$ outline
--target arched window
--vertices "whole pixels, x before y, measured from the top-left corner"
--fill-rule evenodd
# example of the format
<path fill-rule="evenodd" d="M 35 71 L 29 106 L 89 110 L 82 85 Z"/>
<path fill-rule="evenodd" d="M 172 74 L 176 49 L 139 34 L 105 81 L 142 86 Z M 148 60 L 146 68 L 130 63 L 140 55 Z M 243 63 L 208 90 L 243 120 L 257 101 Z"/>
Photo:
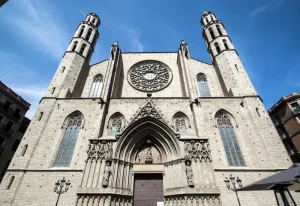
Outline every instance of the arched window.
<path fill-rule="evenodd" d="M 223 42 L 225 49 L 229 49 L 226 39 L 223 39 Z"/>
<path fill-rule="evenodd" d="M 209 21 L 207 17 L 205 18 L 207 25 L 209 22 Z"/>
<path fill-rule="evenodd" d="M 85 26 L 82 26 L 80 32 L 78 36 L 81 37 L 82 37 L 83 31 L 84 33 Z"/>
<path fill-rule="evenodd" d="M 218 54 L 221 52 L 218 42 L 215 42 L 214 44 L 216 48 Z"/>
<path fill-rule="evenodd" d="M 173 122 L 174 120 L 175 131 L 179 133 L 181 135 L 186 135 L 187 133 L 187 119 L 186 115 L 181 112 L 179 112 L 175 114 L 173 118 L 174 119 Z"/>
<path fill-rule="evenodd" d="M 124 127 L 125 122 L 125 118 L 124 117 L 121 113 L 117 112 L 118 113 L 113 114 L 110 119 L 109 122 L 109 135 L 114 136 L 115 136 L 122 131 L 122 126 Z"/>
<path fill-rule="evenodd" d="M 86 47 L 86 44 L 83 44 L 80 49 L 80 52 L 79 52 L 82 56 Z"/>
<path fill-rule="evenodd" d="M 212 28 L 209 28 L 209 32 L 211 36 L 212 39 L 215 39 L 215 36 L 213 31 Z"/>
<path fill-rule="evenodd" d="M 62 139 L 58 153 L 55 160 L 54 165 L 56 167 L 67 167 L 70 165 L 73 153 L 77 140 L 78 135 L 80 130 L 83 119 L 83 117 L 81 113 L 77 112 L 75 112 L 66 119 L 65 124 L 65 128 L 64 135 Z"/>
<path fill-rule="evenodd" d="M 209 97 L 211 96 L 207 81 L 206 75 L 202 73 L 198 73 L 196 77 L 197 79 L 199 94 L 200 97 Z"/>
<path fill-rule="evenodd" d="M 229 166 L 234 166 L 238 167 L 245 166 L 245 164 L 237 139 L 236 135 L 228 114 L 222 111 L 217 116 L 217 123 L 221 136 Z"/>
<path fill-rule="evenodd" d="M 89 29 L 86 36 L 86 40 L 89 41 L 92 31 L 92 29 L 90 27 Z"/>
<path fill-rule="evenodd" d="M 95 18 L 93 18 L 92 22 L 94 25 L 95 22 Z"/>
<path fill-rule="evenodd" d="M 90 92 L 90 95 L 88 96 L 93 97 L 100 97 L 100 94 L 102 89 L 103 83 L 103 79 L 102 75 L 98 75 L 94 78 Z"/>
<path fill-rule="evenodd" d="M 217 27 L 217 30 L 220 36 L 222 36 L 222 33 L 219 25 L 215 26 Z"/>
<path fill-rule="evenodd" d="M 43 116 L 43 112 L 40 112 L 38 116 L 38 121 L 42 121 L 41 120 Z"/>
<path fill-rule="evenodd" d="M 75 51 L 78 43 L 76 40 L 73 44 L 72 51 Z"/>

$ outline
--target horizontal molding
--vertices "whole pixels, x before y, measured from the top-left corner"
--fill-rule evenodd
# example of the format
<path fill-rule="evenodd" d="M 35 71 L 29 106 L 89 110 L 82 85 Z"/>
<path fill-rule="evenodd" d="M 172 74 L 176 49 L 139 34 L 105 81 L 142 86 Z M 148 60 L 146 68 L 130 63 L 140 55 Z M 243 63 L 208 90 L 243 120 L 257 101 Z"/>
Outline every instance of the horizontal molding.
<path fill-rule="evenodd" d="M 41 170 L 37 169 L 7 169 L 7 172 L 81 172 L 84 170 L 82 169 L 39 169 Z"/>
<path fill-rule="evenodd" d="M 287 169 L 289 168 L 275 168 L 277 169 L 271 168 L 214 168 L 214 171 L 219 172 L 219 171 L 222 172 L 227 172 L 231 171 L 234 172 L 238 171 L 247 172 L 259 172 L 257 171 L 264 172 L 275 172 L 282 171 Z"/>

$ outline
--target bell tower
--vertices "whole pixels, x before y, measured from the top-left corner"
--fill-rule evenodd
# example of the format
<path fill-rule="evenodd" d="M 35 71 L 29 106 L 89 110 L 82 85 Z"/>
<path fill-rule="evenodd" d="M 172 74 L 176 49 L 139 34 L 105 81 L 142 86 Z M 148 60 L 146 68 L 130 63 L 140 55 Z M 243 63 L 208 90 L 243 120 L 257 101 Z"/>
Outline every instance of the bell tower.
<path fill-rule="evenodd" d="M 89 13 L 86 17 L 84 21 L 80 22 L 80 23 L 70 43 L 54 76 L 51 82 L 45 95 L 45 97 L 58 97 L 62 98 L 69 97 L 80 97 L 83 89 L 86 78 L 88 74 L 89 68 L 89 63 L 96 44 L 97 40 L 99 36 L 98 28 L 100 24 L 100 18 L 94 13 Z"/>
<path fill-rule="evenodd" d="M 213 62 L 213 64 L 217 71 L 220 79 L 225 96 L 242 96 L 257 95 L 257 93 L 253 86 L 243 65 L 236 50 L 235 49 L 231 40 L 226 31 L 224 26 L 221 21 L 217 19 L 215 14 L 212 12 L 206 12 L 206 10 L 201 18 L 201 23 L 203 27 L 203 37 L 207 46 L 207 49 Z"/>

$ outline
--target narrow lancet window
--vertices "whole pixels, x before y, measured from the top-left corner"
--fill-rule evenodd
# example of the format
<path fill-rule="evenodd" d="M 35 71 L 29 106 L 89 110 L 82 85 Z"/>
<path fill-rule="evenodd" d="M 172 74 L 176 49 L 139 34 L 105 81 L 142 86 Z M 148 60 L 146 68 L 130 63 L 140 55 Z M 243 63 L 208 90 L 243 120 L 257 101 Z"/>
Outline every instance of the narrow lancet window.
<path fill-rule="evenodd" d="M 226 50 L 230 49 L 229 48 L 226 40 L 224 39 L 223 38 L 223 43 Z"/>
<path fill-rule="evenodd" d="M 90 91 L 90 95 L 88 96 L 93 97 L 100 97 L 101 92 L 103 84 L 103 79 L 102 75 L 97 75 L 94 79 L 93 83 L 92 84 L 91 90 Z"/>
<path fill-rule="evenodd" d="M 21 153 L 21 156 L 24 156 L 27 150 L 28 146 L 27 143 L 26 146 L 25 144 Z"/>
<path fill-rule="evenodd" d="M 217 28 L 218 33 L 221 37 L 222 35 L 222 33 L 219 25 L 216 26 Z"/>
<path fill-rule="evenodd" d="M 9 190 L 11 187 L 14 181 L 15 177 L 16 176 L 12 176 L 12 178 L 11 176 L 8 184 L 6 188 L 6 190 Z"/>
<path fill-rule="evenodd" d="M 221 51 L 218 43 L 216 41 L 214 44 L 216 48 L 217 53 L 218 55 Z"/>
<path fill-rule="evenodd" d="M 82 37 L 85 27 L 86 26 L 82 26 L 80 32 L 78 36 L 81 37 Z"/>
<path fill-rule="evenodd" d="M 198 73 L 196 77 L 197 79 L 199 94 L 200 97 L 209 97 L 211 96 L 210 91 L 208 85 L 207 79 L 205 74 L 201 73 Z"/>
<path fill-rule="evenodd" d="M 80 113 L 75 113 L 67 119 L 67 125 L 65 129 L 61 144 L 57 155 L 54 164 L 55 167 L 66 167 L 70 166 L 71 161 L 73 154 L 74 149 L 77 141 L 78 135 L 79 134 L 83 118 L 83 117 Z"/>
<path fill-rule="evenodd" d="M 179 133 L 181 135 L 186 135 L 187 132 L 185 131 L 187 130 L 186 123 L 186 119 L 187 119 L 184 114 L 180 113 L 177 113 L 174 117 L 175 127 L 175 131 Z"/>
<path fill-rule="evenodd" d="M 83 44 L 81 47 L 80 52 L 79 52 L 82 56 L 86 47 L 86 44 Z"/>
<path fill-rule="evenodd" d="M 38 121 L 42 121 L 41 120 L 43 116 L 43 112 L 40 112 L 38 117 Z"/>
<path fill-rule="evenodd" d="M 217 122 L 218 128 L 220 132 L 226 155 L 229 165 L 230 166 L 238 167 L 242 167 L 246 165 L 245 164 L 235 133 L 235 132 L 229 117 L 225 112 L 220 112 L 217 117 Z"/>
<path fill-rule="evenodd" d="M 111 135 L 114 136 L 118 133 L 119 133 L 122 125 L 122 121 L 120 117 L 116 117 L 112 120 L 111 131 Z"/>
<path fill-rule="evenodd" d="M 86 40 L 89 41 L 92 31 L 92 29 L 90 27 L 89 29 L 86 36 Z"/>
<path fill-rule="evenodd" d="M 215 36 L 213 31 L 212 28 L 209 28 L 209 32 L 211 36 L 212 39 L 215 39 Z"/>
<path fill-rule="evenodd" d="M 53 86 L 51 93 L 52 94 L 54 94 L 56 88 L 54 87 Z"/>
<path fill-rule="evenodd" d="M 78 43 L 76 40 L 73 44 L 72 51 L 75 51 Z"/>

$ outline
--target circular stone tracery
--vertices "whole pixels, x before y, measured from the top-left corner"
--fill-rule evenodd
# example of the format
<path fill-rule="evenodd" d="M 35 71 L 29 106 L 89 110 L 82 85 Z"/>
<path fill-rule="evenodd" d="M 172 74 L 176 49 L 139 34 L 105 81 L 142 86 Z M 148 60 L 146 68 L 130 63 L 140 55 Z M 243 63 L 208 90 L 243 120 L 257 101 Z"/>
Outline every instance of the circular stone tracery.
<path fill-rule="evenodd" d="M 128 76 L 128 80 L 131 85 L 135 88 L 139 90 L 147 92 L 150 91 L 152 92 L 164 89 L 170 83 L 172 79 L 172 74 L 170 68 L 165 64 L 161 62 L 152 60 L 148 60 L 140 62 L 139 62 L 135 64 L 129 69 Z"/>

